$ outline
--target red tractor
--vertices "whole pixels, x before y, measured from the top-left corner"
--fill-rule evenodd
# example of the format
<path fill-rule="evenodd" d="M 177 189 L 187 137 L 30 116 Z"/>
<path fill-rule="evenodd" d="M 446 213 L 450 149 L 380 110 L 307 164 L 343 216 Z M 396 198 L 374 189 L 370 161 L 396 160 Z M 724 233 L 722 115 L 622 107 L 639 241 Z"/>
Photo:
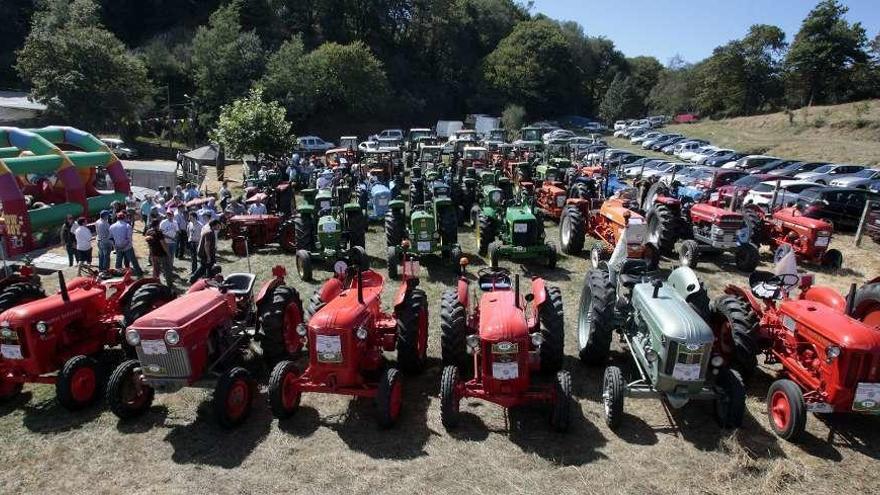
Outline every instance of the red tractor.
<path fill-rule="evenodd" d="M 535 277 L 531 282 L 531 294 L 521 296 L 518 274 L 513 280 L 507 270 L 496 268 L 483 268 L 478 273 L 478 285 L 482 294 L 478 299 L 475 291 L 471 292 L 470 282 L 464 269 L 467 264 L 464 259 L 457 289 L 445 291 L 441 301 L 442 356 L 445 366 L 440 380 L 441 422 L 448 429 L 455 428 L 459 419 L 460 401 L 471 396 L 509 408 L 528 404 L 543 403 L 552 405 L 551 424 L 558 431 L 568 430 L 572 404 L 570 374 L 562 370 L 564 345 L 563 297 L 557 287 L 545 286 L 544 280 Z M 538 379 L 539 374 L 556 375 L 551 384 Z M 462 379 L 460 370 L 471 377 Z"/>
<path fill-rule="evenodd" d="M 836 269 L 842 267 L 843 255 L 838 249 L 828 249 L 833 233 L 833 227 L 828 221 L 805 217 L 797 207 L 780 208 L 769 215 L 763 210 L 757 207 L 746 207 L 743 211 L 746 222 L 752 230 L 752 241 L 758 245 L 768 245 L 774 252 L 774 260 L 778 261 L 790 252 L 794 252 L 799 262 L 807 262 L 829 268 Z"/>
<path fill-rule="evenodd" d="M 272 371 L 269 384 L 270 407 L 277 418 L 287 418 L 297 411 L 303 393 L 312 392 L 371 398 L 375 400 L 379 425 L 384 428 L 392 426 L 398 419 L 402 404 L 402 387 L 398 368 L 386 366 L 383 353 L 397 350 L 397 364 L 403 372 L 418 372 L 424 367 L 427 355 L 428 321 L 428 298 L 418 286 L 414 262 L 404 260 L 402 282 L 393 301 L 391 314 L 381 309 L 381 297 L 385 281 L 380 273 L 355 265 L 348 267 L 344 261 L 337 262 L 335 268 L 336 276 L 323 284 L 310 299 L 307 325 L 298 326 L 297 332 L 310 351 L 307 368 L 300 373 L 293 361 L 282 361 Z"/>
<path fill-rule="evenodd" d="M 68 410 L 78 410 L 91 404 L 97 399 L 102 379 L 98 359 L 105 350 L 123 342 L 122 334 L 126 324 L 173 299 L 171 289 L 152 278 L 133 280 L 128 269 L 121 274 L 114 272 L 110 274 L 113 278 L 101 279 L 96 272 L 89 277 L 76 277 L 66 284 L 62 273 L 58 271 L 60 290 L 58 294 L 18 305 L 0 314 L 0 400 L 10 398 L 21 392 L 23 383 L 54 384 L 59 403 Z"/>
<path fill-rule="evenodd" d="M 250 413 L 257 386 L 246 366 L 253 364 L 258 354 L 250 344 L 259 340 L 263 357 L 270 365 L 301 350 L 302 344 L 295 330 L 302 321 L 302 304 L 296 290 L 285 283 L 286 270 L 281 265 L 272 269 L 273 278 L 264 283 L 255 298 L 253 294 L 255 275 L 248 273 L 234 273 L 227 276 L 199 280 L 182 296 L 134 321 L 125 331 L 125 341 L 136 350 L 137 358 L 119 364 L 110 378 L 107 389 L 107 402 L 112 412 L 122 419 L 129 419 L 144 413 L 151 405 L 156 392 L 173 393 L 184 387 L 214 384 L 213 408 L 220 426 L 230 428 L 241 424 Z"/>
<path fill-rule="evenodd" d="M 594 267 L 598 267 L 601 260 L 607 259 L 625 231 L 627 246 L 627 258 L 646 259 L 650 267 L 656 267 L 659 262 L 659 253 L 656 247 L 647 241 L 647 228 L 644 217 L 631 209 L 637 204 L 635 200 L 625 197 L 614 197 L 604 201 L 598 210 L 593 209 L 593 199 L 569 199 L 560 224 L 559 232 L 562 251 L 567 254 L 578 254 L 583 249 L 586 235 L 599 241 L 594 243 L 591 249 L 591 262 Z"/>
<path fill-rule="evenodd" d="M 237 256 L 244 257 L 252 250 L 264 247 L 276 241 L 284 251 L 291 254 L 296 253 L 296 237 L 293 219 L 286 220 L 283 216 L 273 215 L 236 215 L 227 220 L 227 236 L 232 239 L 232 250 Z"/>
<path fill-rule="evenodd" d="M 40 279 L 29 259 L 26 259 L 24 265 L 9 265 L 3 269 L 3 275 L 0 279 L 0 313 L 20 304 L 45 297 L 45 294 L 42 288 Z"/>
<path fill-rule="evenodd" d="M 855 292 L 854 288 L 846 298 L 831 288 L 812 285 L 812 275 L 780 274 L 756 271 L 749 277 L 750 290 L 730 285 L 714 304 L 715 314 L 714 323 L 724 331 L 749 335 L 768 364 L 781 364 L 777 380 L 770 386 L 766 405 L 771 429 L 781 438 L 794 441 L 804 432 L 807 413 L 837 413 L 852 412 L 874 414 L 880 413 L 880 336 L 875 325 L 880 322 L 880 287 L 872 283 Z M 797 298 L 789 294 L 796 288 L 800 289 Z"/>

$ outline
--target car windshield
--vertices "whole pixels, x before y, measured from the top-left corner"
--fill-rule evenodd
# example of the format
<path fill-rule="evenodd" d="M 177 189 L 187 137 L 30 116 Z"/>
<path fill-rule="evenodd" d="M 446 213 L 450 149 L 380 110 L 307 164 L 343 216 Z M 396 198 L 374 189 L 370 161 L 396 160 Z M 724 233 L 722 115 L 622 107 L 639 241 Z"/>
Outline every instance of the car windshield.
<path fill-rule="evenodd" d="M 811 200 L 818 199 L 821 195 L 822 189 L 818 187 L 814 188 L 809 188 L 805 190 L 800 193 L 800 199 L 809 201 Z"/>
<path fill-rule="evenodd" d="M 766 183 L 761 183 L 752 188 L 752 191 L 759 192 L 770 192 L 774 189 L 774 185 L 772 183 L 768 183 L 764 182 Z"/>
<path fill-rule="evenodd" d="M 869 169 L 865 169 L 855 174 L 852 174 L 856 177 L 863 178 L 873 178 L 878 172 L 877 170 Z"/>
<path fill-rule="evenodd" d="M 523 129 L 521 132 L 521 136 L 522 140 L 527 141 L 540 141 L 542 138 L 542 134 L 540 129 Z"/>
<path fill-rule="evenodd" d="M 833 165 L 825 165 L 817 168 L 813 170 L 813 172 L 821 174 L 822 173 L 826 173 L 831 171 L 834 167 Z"/>
<path fill-rule="evenodd" d="M 732 185 L 739 187 L 749 187 L 760 182 L 761 178 L 749 175 L 741 178 L 735 181 Z"/>

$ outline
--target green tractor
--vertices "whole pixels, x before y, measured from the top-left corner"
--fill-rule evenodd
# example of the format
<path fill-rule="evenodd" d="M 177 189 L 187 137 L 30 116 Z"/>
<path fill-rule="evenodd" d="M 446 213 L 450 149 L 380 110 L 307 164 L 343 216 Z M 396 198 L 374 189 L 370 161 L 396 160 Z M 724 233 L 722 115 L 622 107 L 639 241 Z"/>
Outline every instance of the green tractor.
<path fill-rule="evenodd" d="M 512 199 L 512 184 L 509 178 L 502 176 L 497 172 L 484 171 L 479 175 L 479 186 L 476 190 L 475 203 L 470 210 L 469 220 L 475 231 L 479 254 L 486 255 L 490 243 L 494 241 L 497 236 L 499 228 L 502 222 L 507 201 Z"/>
<path fill-rule="evenodd" d="M 369 267 L 369 260 L 365 250 L 365 238 L 368 225 L 368 221 L 359 204 L 351 199 L 350 189 L 346 186 L 340 186 L 333 189 L 303 189 L 303 204 L 299 206 L 294 221 L 296 249 L 296 269 L 302 280 L 312 281 L 313 264 L 318 261 L 331 265 L 340 259 L 357 263 L 363 267 Z"/>
<path fill-rule="evenodd" d="M 503 257 L 517 261 L 543 258 L 548 268 L 555 268 L 557 260 L 557 250 L 555 244 L 545 241 L 545 236 L 542 215 L 533 204 L 524 198 L 520 198 L 517 202 L 509 205 L 505 209 L 498 239 L 490 243 L 487 250 L 492 268 L 498 267 L 499 259 Z"/>
<path fill-rule="evenodd" d="M 445 182 L 437 180 L 429 183 L 426 201 L 420 205 L 414 205 L 407 226 L 405 204 L 401 199 L 390 202 L 390 211 L 386 214 L 385 227 L 389 278 L 396 279 L 403 258 L 403 250 L 408 249 L 408 258 L 418 260 L 422 255 L 439 254 L 443 257 L 451 260 L 457 264 L 462 254 L 458 241 L 458 217 L 457 208 L 450 195 L 451 187 Z"/>

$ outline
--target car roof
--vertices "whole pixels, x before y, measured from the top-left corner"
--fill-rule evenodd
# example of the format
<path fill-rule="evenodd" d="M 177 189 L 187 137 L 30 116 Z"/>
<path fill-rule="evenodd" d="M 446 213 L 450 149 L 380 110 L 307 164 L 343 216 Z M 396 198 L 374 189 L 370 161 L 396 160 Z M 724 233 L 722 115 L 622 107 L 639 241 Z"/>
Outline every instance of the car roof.
<path fill-rule="evenodd" d="M 784 180 L 779 180 L 780 187 L 785 187 L 793 185 L 818 185 L 810 181 L 794 179 L 786 179 Z M 774 180 L 761 181 L 762 184 L 766 184 L 775 185 L 777 181 Z"/>

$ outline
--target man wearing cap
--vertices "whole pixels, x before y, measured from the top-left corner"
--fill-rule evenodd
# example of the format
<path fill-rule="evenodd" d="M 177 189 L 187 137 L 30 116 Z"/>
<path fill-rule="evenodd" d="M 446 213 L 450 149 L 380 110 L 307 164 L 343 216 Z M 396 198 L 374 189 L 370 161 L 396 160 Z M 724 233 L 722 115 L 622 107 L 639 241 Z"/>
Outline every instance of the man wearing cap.
<path fill-rule="evenodd" d="M 107 210 L 101 210 L 99 219 L 95 223 L 96 235 L 98 251 L 98 269 L 103 272 L 109 270 L 110 266 L 110 253 L 113 246 L 110 237 L 110 225 L 108 221 L 111 213 Z"/>
<path fill-rule="evenodd" d="M 174 217 L 176 215 L 174 210 L 168 209 L 166 212 L 166 218 L 160 222 L 159 227 L 164 237 L 166 248 L 167 258 L 166 262 L 170 271 L 173 272 L 174 258 L 176 251 L 177 239 L 179 227 Z"/>
<path fill-rule="evenodd" d="M 129 224 L 124 213 L 118 213 L 117 220 L 109 229 L 111 238 L 116 250 L 116 260 L 115 265 L 117 269 L 121 269 L 123 264 L 123 259 L 129 262 L 136 277 L 141 277 L 143 272 L 138 263 L 136 255 L 133 248 L 132 239 L 133 230 Z"/>

